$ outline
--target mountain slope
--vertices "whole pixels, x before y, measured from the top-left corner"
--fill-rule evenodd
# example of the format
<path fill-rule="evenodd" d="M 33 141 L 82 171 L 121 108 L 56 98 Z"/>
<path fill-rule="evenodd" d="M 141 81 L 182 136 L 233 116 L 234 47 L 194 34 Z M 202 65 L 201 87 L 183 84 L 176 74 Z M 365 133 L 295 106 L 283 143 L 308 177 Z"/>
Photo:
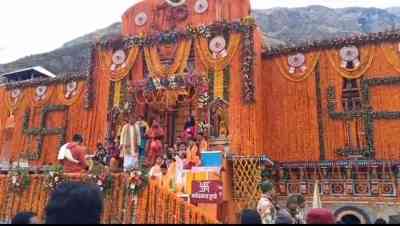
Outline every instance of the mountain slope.
<path fill-rule="evenodd" d="M 253 14 L 261 28 L 267 35 L 266 41 L 268 46 L 274 46 L 284 44 L 297 44 L 313 40 L 328 39 L 356 34 L 360 34 L 383 31 L 389 29 L 400 28 L 400 8 L 377 9 L 375 8 L 354 8 L 333 9 L 321 6 L 310 6 L 302 8 L 276 8 L 264 10 L 254 10 Z M 90 58 L 90 45 L 100 39 L 119 34 L 121 29 L 121 23 L 115 23 L 108 27 L 95 31 L 66 43 L 60 48 L 52 52 L 43 54 L 26 57 L 5 65 L 0 65 L 0 74 L 26 67 L 41 65 L 58 74 L 66 72 L 76 72 L 85 70 L 85 64 Z"/>

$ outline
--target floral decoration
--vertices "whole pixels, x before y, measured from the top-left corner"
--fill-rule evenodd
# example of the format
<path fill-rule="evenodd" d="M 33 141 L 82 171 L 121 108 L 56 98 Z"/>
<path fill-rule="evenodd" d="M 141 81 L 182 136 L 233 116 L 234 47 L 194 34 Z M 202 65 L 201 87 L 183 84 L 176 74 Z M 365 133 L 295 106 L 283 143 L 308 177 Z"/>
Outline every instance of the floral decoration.
<path fill-rule="evenodd" d="M 10 187 L 11 191 L 17 193 L 21 193 L 26 190 L 29 189 L 31 183 L 31 179 L 29 174 L 29 170 L 24 168 L 16 168 L 18 169 L 14 169 L 9 172 L 10 183 Z"/>
<path fill-rule="evenodd" d="M 140 171 L 135 171 L 131 172 L 128 178 L 127 183 L 127 188 L 129 193 L 133 196 L 137 196 L 140 192 L 144 190 L 148 183 L 148 174 L 146 171 L 142 170 Z"/>
<path fill-rule="evenodd" d="M 60 184 L 65 180 L 64 175 L 64 170 L 62 166 L 58 165 L 57 166 L 53 166 L 49 168 L 46 172 L 45 177 L 45 188 L 51 191 L 53 190 Z"/>

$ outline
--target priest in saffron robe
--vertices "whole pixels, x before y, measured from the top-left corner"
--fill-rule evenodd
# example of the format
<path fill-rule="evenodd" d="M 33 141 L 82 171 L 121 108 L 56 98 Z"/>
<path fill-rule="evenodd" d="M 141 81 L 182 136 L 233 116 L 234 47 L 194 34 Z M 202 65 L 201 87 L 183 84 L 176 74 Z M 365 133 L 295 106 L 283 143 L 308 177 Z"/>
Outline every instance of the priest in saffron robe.
<path fill-rule="evenodd" d="M 120 156 L 122 160 L 123 158 L 123 167 L 125 172 L 128 171 L 138 168 L 138 161 L 137 144 L 137 140 L 136 142 L 137 136 L 136 131 L 132 119 L 128 119 L 125 124 L 122 128 L 120 135 L 120 151 L 121 149 Z"/>
<path fill-rule="evenodd" d="M 149 139 L 148 147 L 147 164 L 148 165 L 153 167 L 156 162 L 157 158 L 162 156 L 162 151 L 163 147 L 162 140 L 164 136 L 164 132 L 157 120 L 153 120 L 152 126 L 149 130 L 147 134 L 147 138 Z"/>

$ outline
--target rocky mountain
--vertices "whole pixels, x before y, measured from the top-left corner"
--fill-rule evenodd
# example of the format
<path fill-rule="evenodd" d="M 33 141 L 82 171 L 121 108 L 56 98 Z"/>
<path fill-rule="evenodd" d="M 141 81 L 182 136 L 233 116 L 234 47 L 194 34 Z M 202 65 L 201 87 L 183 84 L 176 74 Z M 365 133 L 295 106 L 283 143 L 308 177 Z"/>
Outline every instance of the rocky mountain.
<path fill-rule="evenodd" d="M 266 41 L 267 45 L 272 46 L 283 44 L 297 44 L 313 40 L 328 39 L 356 34 L 360 34 L 383 31 L 390 29 L 400 29 L 400 8 L 376 9 L 378 8 L 353 8 L 333 9 L 321 6 L 311 6 L 302 8 L 276 8 L 264 10 L 256 10 L 252 13 L 266 35 Z M 113 35 L 118 35 L 121 29 L 121 23 L 115 23 L 108 27 L 88 34 L 66 43 L 60 48 L 52 52 L 23 58 L 8 64 L 0 65 L 0 74 L 22 68 L 39 65 L 43 66 L 55 73 L 82 71 L 85 66 L 85 62 L 90 59 L 90 50 L 89 46 L 97 40 Z"/>

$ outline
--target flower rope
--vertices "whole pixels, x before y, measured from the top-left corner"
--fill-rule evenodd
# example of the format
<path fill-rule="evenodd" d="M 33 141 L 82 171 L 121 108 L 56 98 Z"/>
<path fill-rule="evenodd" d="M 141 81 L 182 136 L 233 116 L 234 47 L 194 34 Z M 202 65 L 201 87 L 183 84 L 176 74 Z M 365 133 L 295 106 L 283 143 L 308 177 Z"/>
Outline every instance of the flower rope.
<path fill-rule="evenodd" d="M 371 66 L 374 60 L 376 47 L 374 46 L 370 46 L 372 47 L 366 47 L 362 49 L 361 49 L 361 66 L 354 69 L 344 69 L 340 67 L 341 58 L 337 49 L 331 51 L 327 51 L 326 54 L 329 61 L 332 66 L 337 72 L 341 76 L 344 78 L 349 79 L 358 79 L 362 77 L 368 70 Z M 362 50 L 366 50 L 365 52 L 363 51 Z"/>
<path fill-rule="evenodd" d="M 146 63 L 150 72 L 150 76 L 163 77 L 171 75 L 178 73 L 182 73 L 186 69 L 188 60 L 191 52 L 192 41 L 190 40 L 182 40 L 177 49 L 173 64 L 170 66 L 164 66 L 161 61 L 156 46 L 148 47 L 144 48 L 145 57 Z"/>
<path fill-rule="evenodd" d="M 294 74 L 289 74 L 289 67 L 290 67 L 288 63 L 287 56 L 283 56 L 275 58 L 274 61 L 278 68 L 281 74 L 282 75 L 288 80 L 294 82 L 301 82 L 307 79 L 313 73 L 316 66 L 320 58 L 321 53 L 319 52 L 315 52 L 317 53 L 311 53 L 306 55 L 306 60 L 305 65 L 307 69 L 303 72 L 299 73 L 297 72 Z"/>
<path fill-rule="evenodd" d="M 388 61 L 390 65 L 392 65 L 397 72 L 400 72 L 400 59 L 399 44 L 397 43 L 383 43 L 381 46 L 381 48 L 387 61 Z"/>
<path fill-rule="evenodd" d="M 214 97 L 223 99 L 224 95 L 224 74 L 223 70 L 231 63 L 234 57 L 239 50 L 241 38 L 241 34 L 236 33 L 231 35 L 227 52 L 227 56 L 221 58 L 215 59 L 212 55 L 209 50 L 208 39 L 201 37 L 199 37 L 196 42 L 196 48 L 197 54 L 200 60 L 205 67 L 209 71 L 215 71 L 214 88 Z"/>
<path fill-rule="evenodd" d="M 102 69 L 107 71 L 109 75 L 110 80 L 115 82 L 123 80 L 129 73 L 134 65 L 136 61 L 140 51 L 140 47 L 132 47 L 129 51 L 127 58 L 124 64 L 126 66 L 120 66 L 116 68 L 114 69 L 116 70 L 111 70 L 113 63 L 112 56 L 113 58 L 113 52 L 111 51 L 101 50 L 100 56 L 100 60 L 102 63 Z"/>

